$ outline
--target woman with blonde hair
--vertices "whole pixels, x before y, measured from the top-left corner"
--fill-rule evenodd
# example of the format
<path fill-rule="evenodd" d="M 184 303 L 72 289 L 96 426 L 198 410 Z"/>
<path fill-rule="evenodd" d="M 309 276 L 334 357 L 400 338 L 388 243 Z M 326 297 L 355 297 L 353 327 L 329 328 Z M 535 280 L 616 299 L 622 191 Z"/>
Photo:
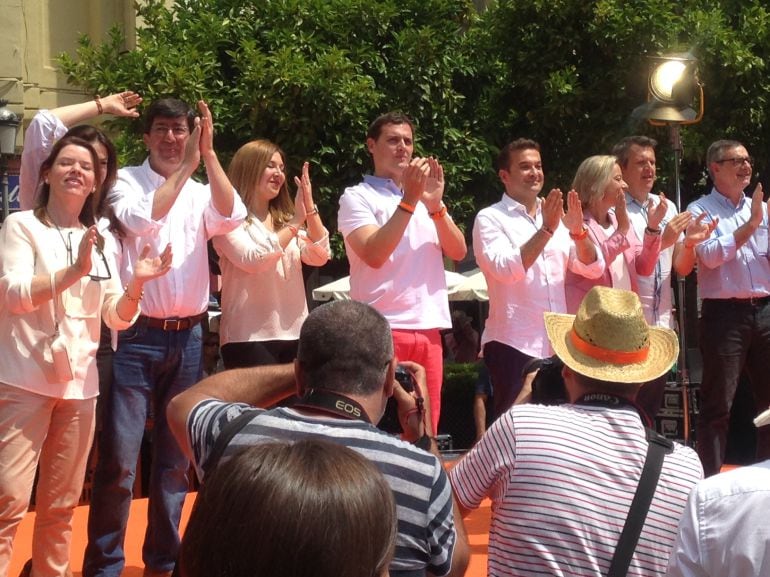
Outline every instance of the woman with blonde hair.
<path fill-rule="evenodd" d="M 638 239 L 630 223 L 626 208 L 625 192 L 627 185 L 623 179 L 621 169 L 615 156 L 597 155 L 586 159 L 580 164 L 571 187 L 579 194 L 584 216 L 584 230 L 578 237 L 589 235 L 603 255 L 606 267 L 603 275 L 597 279 L 588 279 L 572 271 L 567 271 L 565 278 L 565 287 L 568 313 L 575 314 L 585 294 L 594 286 L 606 286 L 638 292 L 637 279 L 639 275 L 649 275 L 653 273 L 660 252 L 661 230 L 660 225 L 666 210 L 665 203 L 659 203 L 649 212 L 648 223 L 643 239 Z"/>
<path fill-rule="evenodd" d="M 286 180 L 285 155 L 278 146 L 267 140 L 256 140 L 243 145 L 236 153 L 229 166 L 228 175 L 233 185 L 239 192 L 248 210 L 248 217 L 241 226 L 224 236 L 215 237 L 212 242 L 219 256 L 222 273 L 222 318 L 220 328 L 220 347 L 225 368 L 229 368 L 289 362 L 295 358 L 300 327 L 308 313 L 302 265 L 321 266 L 330 258 L 329 234 L 322 223 L 313 199 L 308 163 L 304 163 L 301 178 L 294 179 L 298 189 L 295 200 L 291 199 Z"/>

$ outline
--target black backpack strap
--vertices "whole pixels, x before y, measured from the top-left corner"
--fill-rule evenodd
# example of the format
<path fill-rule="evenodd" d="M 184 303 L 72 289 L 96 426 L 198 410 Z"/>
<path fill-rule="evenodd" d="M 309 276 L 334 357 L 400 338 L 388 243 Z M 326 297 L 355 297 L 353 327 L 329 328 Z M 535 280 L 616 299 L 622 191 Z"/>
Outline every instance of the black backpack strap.
<path fill-rule="evenodd" d="M 665 455 L 673 451 L 673 442 L 650 428 L 646 428 L 646 436 L 648 443 L 648 450 L 639 483 L 633 499 L 608 572 L 607 577 L 625 577 L 634 551 L 636 547 L 655 491 L 662 467 Z"/>
<path fill-rule="evenodd" d="M 263 410 L 261 409 L 251 409 L 245 411 L 233 420 L 228 422 L 222 430 L 216 441 L 212 450 L 202 467 L 204 474 L 207 474 L 216 467 L 223 454 L 233 437 L 245 427 L 248 422 L 255 416 Z"/>

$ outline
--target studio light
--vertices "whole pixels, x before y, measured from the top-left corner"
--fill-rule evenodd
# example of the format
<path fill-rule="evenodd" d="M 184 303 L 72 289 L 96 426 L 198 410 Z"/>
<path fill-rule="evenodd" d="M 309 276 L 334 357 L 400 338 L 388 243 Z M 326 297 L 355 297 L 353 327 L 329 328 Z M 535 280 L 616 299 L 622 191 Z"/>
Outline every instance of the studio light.
<path fill-rule="evenodd" d="M 704 108 L 704 95 L 702 86 L 697 75 L 697 60 L 689 53 L 673 54 L 652 58 L 649 73 L 647 102 L 637 107 L 632 114 L 632 118 L 647 120 L 650 124 L 668 127 L 671 147 L 674 153 L 674 201 L 678 211 L 682 210 L 680 175 L 680 167 L 682 155 L 682 146 L 680 132 L 681 126 L 699 122 L 703 118 Z M 686 352 L 687 352 L 685 302 L 685 278 L 678 275 L 676 289 L 678 335 L 680 347 L 676 380 L 682 391 L 683 415 L 683 434 L 686 443 L 690 441 L 690 383 Z"/>
<path fill-rule="evenodd" d="M 653 58 L 648 85 L 648 101 L 641 111 L 642 115 L 654 124 L 690 124 L 699 122 L 703 115 L 704 100 L 702 87 L 697 76 L 697 61 L 691 54 L 673 54 L 669 55 Z"/>

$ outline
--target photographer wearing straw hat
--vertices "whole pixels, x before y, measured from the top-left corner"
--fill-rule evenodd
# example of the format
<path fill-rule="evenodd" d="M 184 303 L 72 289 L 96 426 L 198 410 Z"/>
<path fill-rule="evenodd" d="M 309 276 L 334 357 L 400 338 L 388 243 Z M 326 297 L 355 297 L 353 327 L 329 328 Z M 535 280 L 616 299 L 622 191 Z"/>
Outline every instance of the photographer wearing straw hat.
<path fill-rule="evenodd" d="M 606 576 L 639 482 L 648 447 L 645 422 L 634 401 L 641 384 L 668 372 L 678 355 L 677 337 L 670 329 L 647 326 L 638 296 L 629 291 L 596 286 L 586 294 L 575 316 L 545 312 L 545 325 L 552 348 L 565 365 L 563 372 L 569 403 L 557 406 L 518 404 L 503 415 L 449 474 L 463 513 L 478 506 L 487 495 L 494 501 L 489 544 L 489 576 L 538 574 Z M 702 476 L 701 464 L 692 449 L 676 444 L 666 456 L 630 565 L 629 574 L 663 575 L 689 491 Z"/>

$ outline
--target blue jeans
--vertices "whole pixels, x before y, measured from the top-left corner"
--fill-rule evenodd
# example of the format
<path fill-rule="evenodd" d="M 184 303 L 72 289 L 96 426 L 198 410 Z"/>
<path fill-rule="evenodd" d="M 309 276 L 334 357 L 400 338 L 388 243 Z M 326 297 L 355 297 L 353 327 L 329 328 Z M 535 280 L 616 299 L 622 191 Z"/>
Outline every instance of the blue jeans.
<path fill-rule="evenodd" d="M 178 529 L 182 506 L 189 486 L 187 475 L 189 463 L 169 429 L 166 418 L 166 407 L 171 399 L 197 382 L 202 376 L 202 330 L 200 325 L 185 331 L 166 331 L 149 327 L 140 319 L 133 327 L 120 333 L 118 347 L 113 359 L 114 382 L 105 406 L 103 428 L 99 437 L 100 454 L 96 469 L 88 523 L 88 544 L 85 555 L 83 577 L 119 577 L 125 563 L 123 547 L 137 463 L 148 413 L 153 416 L 152 447 L 152 463 L 149 488 L 148 523 L 143 550 L 144 567 L 157 571 L 173 570 L 180 544 Z"/>

